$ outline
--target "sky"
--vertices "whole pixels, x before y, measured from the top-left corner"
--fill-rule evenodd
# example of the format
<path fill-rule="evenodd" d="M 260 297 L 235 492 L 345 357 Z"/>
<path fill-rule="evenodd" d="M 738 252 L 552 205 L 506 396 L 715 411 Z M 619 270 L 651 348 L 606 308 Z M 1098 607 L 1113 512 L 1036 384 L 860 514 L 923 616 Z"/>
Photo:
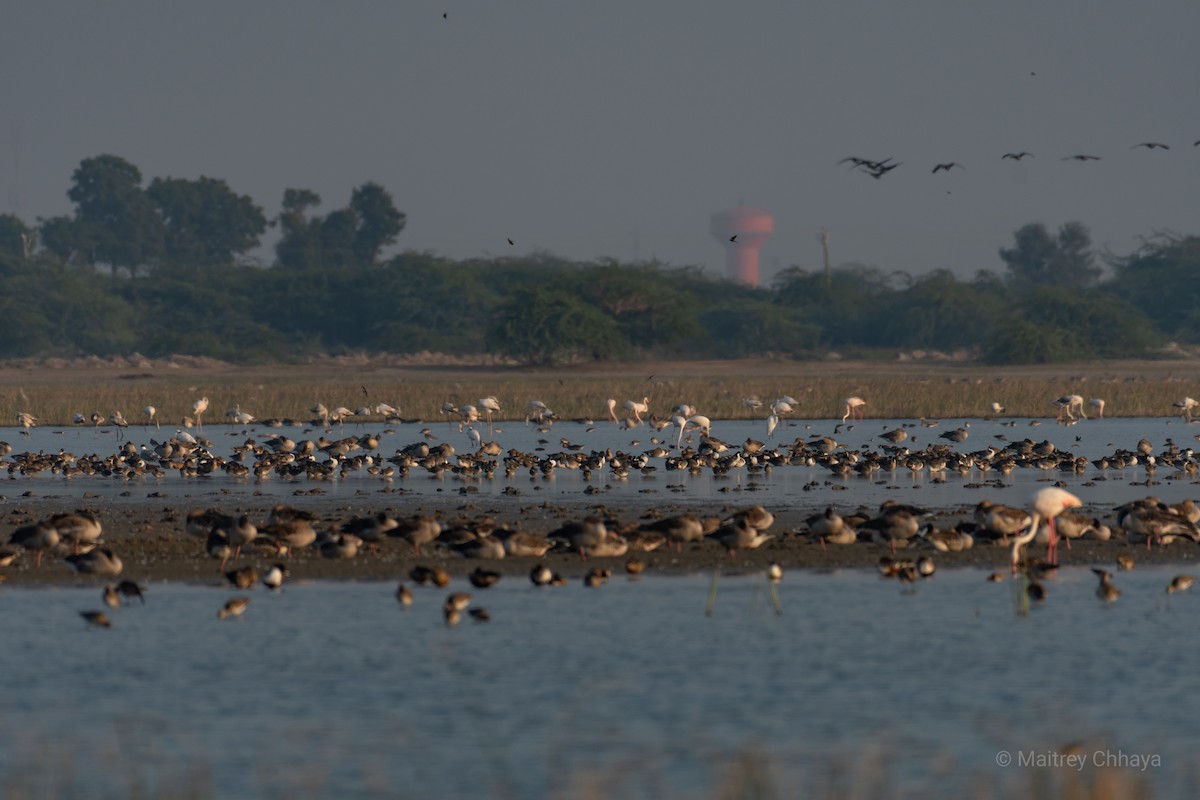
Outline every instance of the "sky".
<path fill-rule="evenodd" d="M 776 231 L 762 247 L 763 280 L 786 267 L 821 268 L 820 229 L 828 229 L 832 261 L 921 274 L 943 268 L 968 279 L 981 270 L 1004 270 L 997 253 L 1025 223 L 1083 222 L 1097 247 L 1124 256 L 1157 231 L 1200 234 L 1200 46 L 1200 4 L 1192 0 L 1053 0 L 865 2 L 646 0 L 410 0 L 398 2 L 48 2 L 7 8 L 0 43 L 3 160 L 0 164 L 0 210 L 30 221 L 71 212 L 70 176 L 83 159 L 108 153 L 135 163 L 145 177 L 220 178 L 275 217 L 285 188 L 311 188 L 324 200 L 317 214 L 345 207 L 354 188 L 372 180 L 389 190 L 408 223 L 391 252 L 428 251 L 454 259 L 547 253 L 569 259 L 656 260 L 724 273 L 724 246 L 708 232 L 711 214 L 742 203 L 773 213 Z M 850 155 L 902 164 L 879 181 L 837 161 Z M 951 160 L 964 168 L 931 174 L 934 164 Z M 1007 151 L 1034 153 L 1019 163 L 999 159 Z M 1133 148 L 1145 140 L 1167 143 L 1170 150 Z M 1101 156 L 1096 162 L 1063 161 L 1075 153 Z"/>

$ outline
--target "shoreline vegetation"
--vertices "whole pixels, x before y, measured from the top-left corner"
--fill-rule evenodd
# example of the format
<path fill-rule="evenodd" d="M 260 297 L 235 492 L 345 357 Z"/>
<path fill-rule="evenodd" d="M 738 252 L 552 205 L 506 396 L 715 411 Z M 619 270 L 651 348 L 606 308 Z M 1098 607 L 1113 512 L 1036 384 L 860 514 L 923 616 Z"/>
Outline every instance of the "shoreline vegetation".
<path fill-rule="evenodd" d="M 143 407 L 153 405 L 162 424 L 179 427 L 200 396 L 212 400 L 205 424 L 226 425 L 225 410 L 239 407 L 259 420 L 287 417 L 308 422 L 314 404 L 353 409 L 387 402 L 407 420 L 445 421 L 441 403 L 474 404 L 481 397 L 496 396 L 503 410 L 493 417 L 499 421 L 524 421 L 532 400 L 544 402 L 562 420 L 605 418 L 607 399 L 650 399 L 650 412 L 667 419 L 675 406 L 686 402 L 713 420 L 765 417 L 769 411 L 746 407 L 745 398 L 757 398 L 767 405 L 784 394 L 797 399 L 794 419 L 838 419 L 849 395 L 866 398 L 866 419 L 977 418 L 992 416 L 992 402 L 1004 406 L 1003 417 L 1052 419 L 1058 411 L 1052 401 L 1066 393 L 1105 400 L 1105 417 L 1170 417 L 1179 412 L 1172 404 L 1186 397 L 1200 397 L 1200 359 L 1128 360 L 1046 365 L 988 366 L 962 361 L 895 357 L 871 361 L 831 357 L 813 362 L 780 357 L 726 360 L 615 361 L 536 368 L 516 365 L 500 357 L 466 358 L 425 353 L 414 355 L 366 355 L 328 356 L 292 363 L 241 365 L 190 356 L 7 360 L 0 362 L 0 426 L 17 426 L 17 414 L 30 413 L 44 426 L 69 426 L 75 414 L 108 416 L 118 410 L 132 426 L 143 420 Z M 381 424 L 383 415 L 370 414 L 347 421 Z"/>

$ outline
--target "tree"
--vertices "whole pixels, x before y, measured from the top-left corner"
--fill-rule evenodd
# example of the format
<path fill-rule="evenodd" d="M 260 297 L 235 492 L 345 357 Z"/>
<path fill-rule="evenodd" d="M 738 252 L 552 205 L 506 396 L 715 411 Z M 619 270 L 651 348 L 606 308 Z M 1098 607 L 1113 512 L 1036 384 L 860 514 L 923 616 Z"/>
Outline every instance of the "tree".
<path fill-rule="evenodd" d="M 535 363 L 551 363 L 573 356 L 581 355 L 594 359 L 608 358 L 621 350 L 623 343 L 613 320 L 567 291 L 537 287 L 529 287 L 516 290 L 498 312 L 490 337 L 498 348 L 506 354 Z"/>
<path fill-rule="evenodd" d="M 319 219 L 311 220 L 307 217 L 307 210 L 322 203 L 320 196 L 310 190 L 302 189 L 287 189 L 284 194 L 281 212 L 277 219 L 282 235 L 276 246 L 276 254 L 281 266 L 297 269 L 312 268 L 320 265 L 321 245 L 321 223 Z"/>
<path fill-rule="evenodd" d="M 1042 223 L 1028 223 L 1014 234 L 1014 248 L 1000 248 L 999 255 L 1007 266 L 1009 280 L 1015 284 L 1027 286 L 1054 286 L 1087 287 L 1095 284 L 1102 271 L 1095 265 L 1088 229 L 1079 222 L 1070 222 L 1061 226 L 1056 237 L 1052 237 Z"/>
<path fill-rule="evenodd" d="M 209 267 L 234 263 L 235 258 L 258 246 L 260 237 L 266 228 L 266 219 L 261 208 L 247 196 L 239 196 L 230 189 L 224 180 L 202 177 L 194 181 L 182 179 L 154 179 L 146 191 L 159 210 L 165 223 L 165 252 L 168 259 L 180 265 Z"/>
<path fill-rule="evenodd" d="M 366 183 L 353 191 L 350 206 L 356 216 L 357 225 L 354 237 L 353 248 L 356 263 L 360 266 L 374 266 L 382 249 L 393 243 L 406 224 L 406 215 L 395 208 L 392 196 L 378 184 Z"/>
<path fill-rule="evenodd" d="M 6 253 L 25 258 L 30 256 L 37 237 L 37 232 L 13 214 L 0 215 L 0 253 Z"/>
<path fill-rule="evenodd" d="M 67 195 L 76 205 L 74 244 L 76 251 L 90 264 L 108 264 L 115 275 L 119 268 L 127 268 L 135 276 L 139 268 L 158 262 L 164 253 L 164 225 L 153 203 L 141 187 L 142 176 L 137 167 L 117 156 L 103 155 L 83 160 L 73 175 L 73 185 Z"/>

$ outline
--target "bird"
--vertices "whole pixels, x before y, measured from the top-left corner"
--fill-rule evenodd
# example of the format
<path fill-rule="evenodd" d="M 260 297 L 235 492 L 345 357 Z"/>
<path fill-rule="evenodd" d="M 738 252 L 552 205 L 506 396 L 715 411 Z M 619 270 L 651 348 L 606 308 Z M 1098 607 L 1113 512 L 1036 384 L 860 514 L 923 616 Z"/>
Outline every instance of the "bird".
<path fill-rule="evenodd" d="M 841 420 L 844 422 L 849 418 L 863 419 L 862 407 L 866 405 L 866 401 L 860 397 L 856 396 L 852 396 L 846 399 L 845 412 Z"/>
<path fill-rule="evenodd" d="M 1026 151 L 1022 151 L 1018 152 L 1008 152 L 1001 156 L 1001 160 L 1007 159 L 1019 161 L 1026 157 L 1034 157 L 1033 154 Z"/>
<path fill-rule="evenodd" d="M 108 418 L 109 424 L 115 426 L 117 429 L 119 439 L 122 434 L 122 430 L 128 427 L 128 423 L 124 418 L 120 411 L 113 411 Z"/>
<path fill-rule="evenodd" d="M 1050 531 L 1050 539 L 1047 558 L 1051 565 L 1057 566 L 1057 557 L 1055 519 L 1059 514 L 1069 508 L 1082 506 L 1080 499 L 1065 490 L 1055 487 L 1044 487 L 1033 495 L 1031 521 L 1026 532 L 1014 537 L 1011 554 L 1012 568 L 1015 575 L 1020 561 L 1021 548 L 1036 537 L 1041 519 L 1047 520 Z"/>
<path fill-rule="evenodd" d="M 1186 397 L 1173 403 L 1173 407 L 1179 410 L 1180 416 L 1186 421 L 1190 421 L 1192 412 L 1197 406 L 1197 401 L 1190 397 Z"/>
<path fill-rule="evenodd" d="M 1083 412 L 1084 400 L 1082 396 L 1076 394 L 1059 396 L 1060 397 L 1051 402 L 1059 409 L 1056 419 L 1061 423 L 1068 421 L 1074 421 L 1076 412 L 1082 418 L 1087 419 Z"/>
<path fill-rule="evenodd" d="M 156 425 L 156 429 L 161 427 L 156 415 L 157 411 L 156 407 L 152 405 L 146 405 L 143 410 L 143 414 L 145 418 L 145 422 L 146 428 L 152 422 Z"/>
<path fill-rule="evenodd" d="M 398 603 L 407 610 L 413 603 L 413 595 L 411 590 L 404 584 L 400 583 L 397 588 L 395 595 Z"/>
<path fill-rule="evenodd" d="M 70 555 L 64 559 L 71 568 L 77 573 L 113 577 L 119 575 L 124 567 L 120 558 L 110 548 L 99 548 L 80 555 Z"/>
<path fill-rule="evenodd" d="M 954 168 L 964 169 L 966 168 L 956 162 L 945 162 L 943 163 L 937 163 L 932 170 L 933 175 L 940 171 L 949 171 Z"/>
<path fill-rule="evenodd" d="M 202 430 L 202 415 L 209 406 L 209 399 L 205 396 L 204 396 L 194 402 L 192 407 L 193 413 L 193 418 L 195 419 L 197 427 Z"/>
<path fill-rule="evenodd" d="M 246 609 L 250 602 L 251 598 L 243 596 L 239 596 L 227 601 L 223 607 L 218 612 L 218 618 L 221 619 L 240 616 Z"/>
<path fill-rule="evenodd" d="M 239 589 L 249 589 L 258 581 L 259 575 L 256 569 L 252 565 L 234 570 L 225 573 L 225 577 L 230 584 Z"/>
<path fill-rule="evenodd" d="M 271 590 L 276 590 L 280 588 L 285 579 L 288 575 L 288 571 L 285 565 L 280 563 L 275 563 L 262 576 L 262 581 L 265 587 Z"/>
<path fill-rule="evenodd" d="M 112 624 L 108 616 L 102 611 L 80 611 L 80 615 L 90 627 L 97 627 L 110 628 Z"/>
<path fill-rule="evenodd" d="M 1120 596 L 1121 592 L 1112 582 L 1112 575 L 1108 570 L 1093 567 L 1091 571 L 1098 576 L 1100 582 L 1096 591 L 1097 597 L 1106 602 L 1115 602 Z"/>
<path fill-rule="evenodd" d="M 144 591 L 144 587 L 134 581 L 128 580 L 121 580 L 115 587 L 118 592 L 124 597 L 128 599 L 137 598 L 143 605 L 145 602 Z"/>
<path fill-rule="evenodd" d="M 108 606 L 112 608 L 117 608 L 121 605 L 120 595 L 115 584 L 106 584 L 102 592 L 102 601 Z"/>
<path fill-rule="evenodd" d="M 998 402 L 993 401 L 990 406 L 990 411 L 993 416 L 997 416 L 1003 414 L 1006 408 Z"/>
<path fill-rule="evenodd" d="M 478 400 L 478 407 L 485 413 L 489 428 L 489 432 L 491 431 L 493 419 L 492 417 L 493 413 L 499 413 L 502 411 L 500 403 L 495 396 L 488 396 Z"/>
<path fill-rule="evenodd" d="M 737 239 L 737 234 L 735 234 L 730 237 L 729 241 L 732 243 L 736 243 Z"/>
<path fill-rule="evenodd" d="M 650 401 L 648 397 L 643 397 L 642 401 L 628 400 L 623 404 L 623 408 L 632 416 L 633 425 L 638 426 L 643 422 L 641 414 L 648 414 Z"/>
<path fill-rule="evenodd" d="M 1088 402 L 1089 406 L 1094 410 L 1095 417 L 1102 420 L 1104 416 L 1105 400 L 1100 398 L 1091 398 Z"/>
<path fill-rule="evenodd" d="M 1168 145 L 1157 142 L 1148 141 L 1133 145 L 1130 149 L 1143 148 L 1152 150 L 1155 149 L 1161 149 L 1166 150 L 1170 149 Z"/>
<path fill-rule="evenodd" d="M 515 244 L 514 240 L 510 238 L 507 238 L 507 242 L 510 246 Z"/>
<path fill-rule="evenodd" d="M 1077 154 L 1064 157 L 1060 160 L 1074 160 L 1083 162 L 1090 161 L 1096 161 L 1101 160 L 1101 158 L 1093 155 L 1083 154 Z"/>
<path fill-rule="evenodd" d="M 468 578 L 471 585 L 477 588 L 488 588 L 492 586 L 500 580 L 501 576 L 499 572 L 484 569 L 481 567 L 477 567 L 472 572 L 468 574 Z"/>
<path fill-rule="evenodd" d="M 1195 583 L 1196 577 L 1191 575 L 1178 575 L 1171 580 L 1167 587 L 1166 592 L 1169 594 L 1189 589 Z"/>
<path fill-rule="evenodd" d="M 28 436 L 30 428 L 37 426 L 38 419 L 28 412 L 19 412 L 16 418 L 17 422 L 22 428 L 21 434 Z"/>

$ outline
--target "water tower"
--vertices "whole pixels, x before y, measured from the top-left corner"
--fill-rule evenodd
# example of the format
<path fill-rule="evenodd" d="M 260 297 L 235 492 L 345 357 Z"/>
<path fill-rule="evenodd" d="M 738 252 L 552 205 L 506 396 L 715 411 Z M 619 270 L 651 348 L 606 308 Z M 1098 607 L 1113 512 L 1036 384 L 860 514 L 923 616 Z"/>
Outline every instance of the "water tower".
<path fill-rule="evenodd" d="M 756 288 L 760 283 L 759 251 L 762 245 L 774 230 L 774 219 L 768 212 L 742 205 L 716 214 L 711 219 L 710 231 L 726 246 L 728 278 Z"/>

